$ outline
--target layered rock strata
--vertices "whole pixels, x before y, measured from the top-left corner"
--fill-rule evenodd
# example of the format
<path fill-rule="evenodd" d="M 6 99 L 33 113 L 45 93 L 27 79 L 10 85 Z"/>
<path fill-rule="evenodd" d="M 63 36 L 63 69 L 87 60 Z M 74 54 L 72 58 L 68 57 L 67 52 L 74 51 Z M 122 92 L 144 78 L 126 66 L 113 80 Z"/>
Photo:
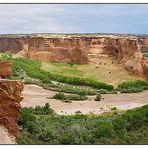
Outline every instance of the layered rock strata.
<path fill-rule="evenodd" d="M 36 59 L 48 62 L 60 62 L 67 63 L 84 64 L 88 64 L 91 62 L 89 54 L 90 55 L 95 56 L 96 53 L 101 55 L 102 54 L 106 54 L 107 57 L 110 56 L 114 57 L 114 60 L 117 60 L 119 64 L 120 64 L 130 72 L 133 73 L 143 75 L 147 75 L 148 73 L 148 59 L 143 57 L 143 56 L 140 50 L 141 48 L 140 43 L 139 45 L 138 37 L 122 37 L 110 36 L 88 37 L 71 37 L 59 38 L 31 37 L 27 36 L 21 37 L 15 36 L 17 37 L 1 37 L 0 40 L 0 51 L 4 52 L 9 51 L 16 53 L 17 56 L 21 58 L 26 57 L 28 57 L 32 59 Z"/>
<path fill-rule="evenodd" d="M 18 124 L 17 126 L 18 115 L 20 111 L 21 108 L 20 103 L 21 102 L 23 98 L 21 94 L 21 93 L 23 90 L 23 82 L 19 81 L 15 81 L 3 79 L 0 79 L 0 136 L 0 144 L 11 144 L 15 143 L 15 140 L 14 140 L 18 133 Z M 12 66 L 11 62 L 0 62 L 0 76 L 7 76 L 12 74 Z M 7 66 L 8 64 L 8 68 L 7 70 Z M 4 141 L 4 137 L 6 137 L 5 139 Z"/>

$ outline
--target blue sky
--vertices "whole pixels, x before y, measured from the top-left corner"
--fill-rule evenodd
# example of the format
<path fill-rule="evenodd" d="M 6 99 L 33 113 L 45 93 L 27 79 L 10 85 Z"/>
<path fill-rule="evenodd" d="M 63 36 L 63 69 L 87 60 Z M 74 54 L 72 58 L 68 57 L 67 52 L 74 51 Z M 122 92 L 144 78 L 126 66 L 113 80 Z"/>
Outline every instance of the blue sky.
<path fill-rule="evenodd" d="M 98 32 L 105 33 L 121 33 L 144 34 L 148 34 L 148 4 L 0 4 L 0 33 L 7 33 L 5 34 L 14 33 L 38 33 L 40 32 L 47 33 L 100 33 Z"/>

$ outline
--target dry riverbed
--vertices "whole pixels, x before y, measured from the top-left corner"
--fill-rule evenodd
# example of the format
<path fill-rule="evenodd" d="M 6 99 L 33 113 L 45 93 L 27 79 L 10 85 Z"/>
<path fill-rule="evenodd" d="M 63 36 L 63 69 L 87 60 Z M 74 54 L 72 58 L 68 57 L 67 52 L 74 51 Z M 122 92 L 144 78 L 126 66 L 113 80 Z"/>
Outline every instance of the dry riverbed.
<path fill-rule="evenodd" d="M 21 103 L 22 107 L 34 107 L 38 105 L 43 106 L 46 104 L 44 103 L 49 103 L 51 107 L 57 114 L 61 114 L 68 115 L 75 114 L 75 112 L 79 111 L 84 114 L 87 114 L 92 113 L 97 114 L 111 110 L 111 108 L 115 107 L 120 110 L 125 110 L 130 109 L 148 104 L 148 90 L 139 93 L 121 94 L 106 94 L 102 95 L 104 99 L 100 101 L 94 101 L 95 97 L 96 96 L 90 96 L 88 97 L 89 99 L 85 101 L 72 101 L 72 103 L 66 103 L 59 100 L 54 99 L 50 99 L 47 97 L 52 97 L 57 92 L 47 90 L 35 85 L 29 84 L 30 85 L 25 85 L 25 87 L 23 93 L 24 99 Z"/>

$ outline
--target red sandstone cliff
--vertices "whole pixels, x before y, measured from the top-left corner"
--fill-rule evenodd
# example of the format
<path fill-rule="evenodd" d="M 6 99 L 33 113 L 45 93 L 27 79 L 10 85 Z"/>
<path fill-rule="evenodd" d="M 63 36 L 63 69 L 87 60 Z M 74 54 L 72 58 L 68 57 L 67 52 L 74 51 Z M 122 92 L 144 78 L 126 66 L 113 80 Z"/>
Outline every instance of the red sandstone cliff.
<path fill-rule="evenodd" d="M 10 62 L 6 62 L 0 61 L 0 77 L 3 77 L 8 76 L 12 74 L 12 63 Z"/>
<path fill-rule="evenodd" d="M 20 81 L 13 81 L 4 79 L 0 79 L 0 136 L 0 144 L 11 144 L 15 142 L 13 140 L 16 136 L 18 132 L 17 120 L 20 109 L 21 108 L 20 103 L 21 102 L 23 98 L 21 94 L 21 93 L 23 90 L 23 83 Z M 12 64 L 9 62 L 0 62 L 0 76 L 5 76 L 11 75 L 12 72 L 11 69 Z M 6 67 L 8 64 L 8 70 L 7 67 Z M 5 140 L 4 138 L 5 136 Z"/>
<path fill-rule="evenodd" d="M 146 35 L 144 36 L 140 35 L 142 36 L 138 36 L 138 41 L 140 46 L 140 50 L 143 51 L 148 51 L 148 36 Z"/>
<path fill-rule="evenodd" d="M 140 46 L 137 39 L 123 38 L 98 38 L 92 40 L 91 49 L 91 53 L 93 53 L 93 51 L 100 51 L 100 54 L 105 54 L 109 56 L 113 56 L 118 62 L 120 64 L 128 70 L 129 72 L 137 74 L 146 75 L 147 77 L 148 73 L 148 59 L 143 57 L 142 52 L 141 54 Z"/>
<path fill-rule="evenodd" d="M 0 40 L 0 51 L 12 51 L 12 52 L 17 54 L 17 56 L 22 57 L 28 57 L 32 59 L 37 59 L 48 62 L 62 62 L 67 63 L 86 64 L 90 63 L 89 53 L 90 55 L 90 53 L 95 56 L 95 53 L 104 54 L 106 54 L 106 56 L 113 56 L 115 61 L 116 60 L 124 67 L 130 72 L 137 74 L 146 75 L 148 75 L 148 59 L 143 57 L 142 53 L 141 53 L 139 44 L 138 39 L 137 37 L 133 38 L 129 37 L 117 37 L 113 36 L 91 37 L 82 37 L 60 38 L 53 38 L 35 37 L 31 37 L 27 36 L 29 37 L 1 37 Z"/>
<path fill-rule="evenodd" d="M 22 98 L 21 93 L 23 89 L 23 83 L 19 81 L 18 81 L 0 80 L 0 125 L 2 125 L 6 128 L 7 128 L 10 133 L 14 136 L 16 136 L 18 132 L 17 120 L 20 109 L 21 108 L 20 103 L 22 101 L 23 97 Z"/>

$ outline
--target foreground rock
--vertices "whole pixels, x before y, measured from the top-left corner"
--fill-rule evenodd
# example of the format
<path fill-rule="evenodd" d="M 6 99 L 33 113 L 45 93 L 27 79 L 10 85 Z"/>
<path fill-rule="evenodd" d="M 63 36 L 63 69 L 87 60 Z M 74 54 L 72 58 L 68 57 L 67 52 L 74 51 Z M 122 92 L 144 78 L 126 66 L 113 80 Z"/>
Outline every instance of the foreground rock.
<path fill-rule="evenodd" d="M 21 108 L 20 102 L 21 102 L 23 98 L 21 94 L 22 90 L 23 92 L 23 86 L 24 88 L 23 82 L 19 81 L 13 81 L 4 79 L 0 79 L 0 144 L 11 144 L 15 143 L 15 137 L 17 136 L 18 130 L 17 121 L 19 112 Z M 11 74 L 12 72 L 11 63 L 9 62 L 0 62 L 0 76 L 7 76 Z M 8 64 L 8 69 L 7 67 Z"/>
<path fill-rule="evenodd" d="M 23 90 L 23 83 L 19 81 L 18 81 L 0 80 L 0 125 L 2 125 L 6 128 L 7 128 L 10 133 L 14 136 L 16 136 L 18 132 L 17 120 L 20 109 L 21 108 L 20 103 L 22 101 L 23 97 L 22 98 L 21 93 Z"/>
<path fill-rule="evenodd" d="M 0 61 L 0 77 L 10 76 L 12 73 L 12 64 L 9 60 L 8 62 Z"/>
<path fill-rule="evenodd" d="M 36 59 L 48 62 L 57 62 L 70 63 L 83 64 L 87 64 L 91 63 L 91 59 L 92 57 L 101 58 L 105 58 L 112 57 L 114 61 L 115 60 L 131 73 L 135 73 L 135 74 L 147 76 L 148 74 L 148 59 L 143 57 L 142 53 L 141 52 L 141 46 L 143 43 L 139 42 L 138 37 L 125 37 L 109 36 L 87 37 L 69 37 L 59 38 L 53 37 L 55 38 L 39 35 L 41 36 L 35 36 L 31 35 L 27 36 L 12 35 L 12 36 L 3 37 L 2 35 L 0 38 L 0 51 L 4 52 L 9 51 L 16 53 L 17 56 L 21 58 L 26 57 L 28 57 L 32 59 Z"/>

